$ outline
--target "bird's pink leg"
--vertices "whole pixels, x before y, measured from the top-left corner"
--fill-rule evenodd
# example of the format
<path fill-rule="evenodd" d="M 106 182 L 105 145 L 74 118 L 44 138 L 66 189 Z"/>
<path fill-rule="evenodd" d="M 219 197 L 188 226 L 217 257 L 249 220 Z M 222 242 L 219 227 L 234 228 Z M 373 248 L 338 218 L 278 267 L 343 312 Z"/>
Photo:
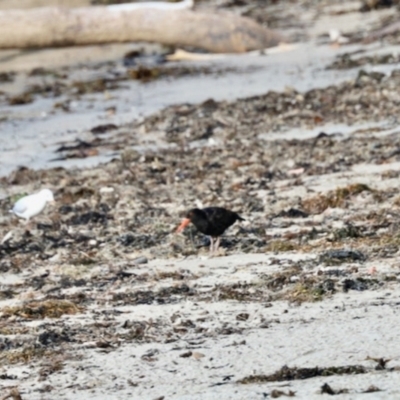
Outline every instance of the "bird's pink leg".
<path fill-rule="evenodd" d="M 217 237 L 217 239 L 215 243 L 215 253 L 218 249 L 220 244 L 220 237 Z"/>
<path fill-rule="evenodd" d="M 210 253 L 213 253 L 214 249 L 214 241 L 213 237 L 210 236 Z"/>

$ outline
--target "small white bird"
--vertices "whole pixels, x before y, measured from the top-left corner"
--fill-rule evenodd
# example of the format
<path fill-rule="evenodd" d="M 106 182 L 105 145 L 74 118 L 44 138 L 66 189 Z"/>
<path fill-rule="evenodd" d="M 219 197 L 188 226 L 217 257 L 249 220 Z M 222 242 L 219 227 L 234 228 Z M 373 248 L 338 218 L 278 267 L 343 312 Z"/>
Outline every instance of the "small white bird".
<path fill-rule="evenodd" d="M 26 219 L 28 222 L 30 218 L 35 216 L 39 214 L 44 209 L 47 202 L 54 202 L 54 197 L 52 191 L 48 189 L 44 189 L 40 191 L 40 192 L 20 198 L 14 205 L 10 212 L 21 218 Z"/>
<path fill-rule="evenodd" d="M 329 31 L 329 35 L 331 43 L 334 44 L 338 45 L 347 43 L 349 42 L 349 38 L 346 38 L 348 37 L 342 35 L 340 31 L 337 29 L 332 29 Z"/>

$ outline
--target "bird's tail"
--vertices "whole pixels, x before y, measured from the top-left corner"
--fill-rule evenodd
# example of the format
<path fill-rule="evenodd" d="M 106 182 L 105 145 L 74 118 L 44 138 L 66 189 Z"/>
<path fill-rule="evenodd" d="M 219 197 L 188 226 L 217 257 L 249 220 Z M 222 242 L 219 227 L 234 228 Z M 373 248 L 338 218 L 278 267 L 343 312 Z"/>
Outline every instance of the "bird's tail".
<path fill-rule="evenodd" d="M 241 221 L 245 221 L 245 219 L 240 216 L 241 215 L 236 214 L 237 218 L 237 220 Z"/>

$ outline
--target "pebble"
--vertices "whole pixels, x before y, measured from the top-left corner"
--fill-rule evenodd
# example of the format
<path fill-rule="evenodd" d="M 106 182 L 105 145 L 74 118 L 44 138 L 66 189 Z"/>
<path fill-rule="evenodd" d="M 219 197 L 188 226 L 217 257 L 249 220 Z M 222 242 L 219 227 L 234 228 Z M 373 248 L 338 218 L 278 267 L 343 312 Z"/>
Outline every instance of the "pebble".
<path fill-rule="evenodd" d="M 142 256 L 138 257 L 133 260 L 133 262 L 135 265 L 146 264 L 148 263 L 148 259 L 146 257 Z"/>
<path fill-rule="evenodd" d="M 99 190 L 101 194 L 110 193 L 112 193 L 116 190 L 112 187 L 101 187 L 103 188 L 99 188 L 101 189 Z"/>
<path fill-rule="evenodd" d="M 199 352 L 192 352 L 192 356 L 194 359 L 199 360 L 204 357 L 205 357 L 205 355 Z"/>

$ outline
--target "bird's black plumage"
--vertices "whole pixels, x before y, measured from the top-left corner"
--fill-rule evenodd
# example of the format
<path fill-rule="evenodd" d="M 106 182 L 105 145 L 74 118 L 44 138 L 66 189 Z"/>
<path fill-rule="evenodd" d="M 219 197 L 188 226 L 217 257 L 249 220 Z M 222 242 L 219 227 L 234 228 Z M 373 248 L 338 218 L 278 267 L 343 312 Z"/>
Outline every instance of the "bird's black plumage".
<path fill-rule="evenodd" d="M 245 220 L 235 212 L 226 209 L 221 207 L 209 207 L 201 209 L 196 208 L 189 210 L 186 216 L 195 226 L 200 232 L 206 235 L 210 236 L 214 238 L 221 236 L 225 231 L 227 229 L 237 221 L 243 221 Z"/>

